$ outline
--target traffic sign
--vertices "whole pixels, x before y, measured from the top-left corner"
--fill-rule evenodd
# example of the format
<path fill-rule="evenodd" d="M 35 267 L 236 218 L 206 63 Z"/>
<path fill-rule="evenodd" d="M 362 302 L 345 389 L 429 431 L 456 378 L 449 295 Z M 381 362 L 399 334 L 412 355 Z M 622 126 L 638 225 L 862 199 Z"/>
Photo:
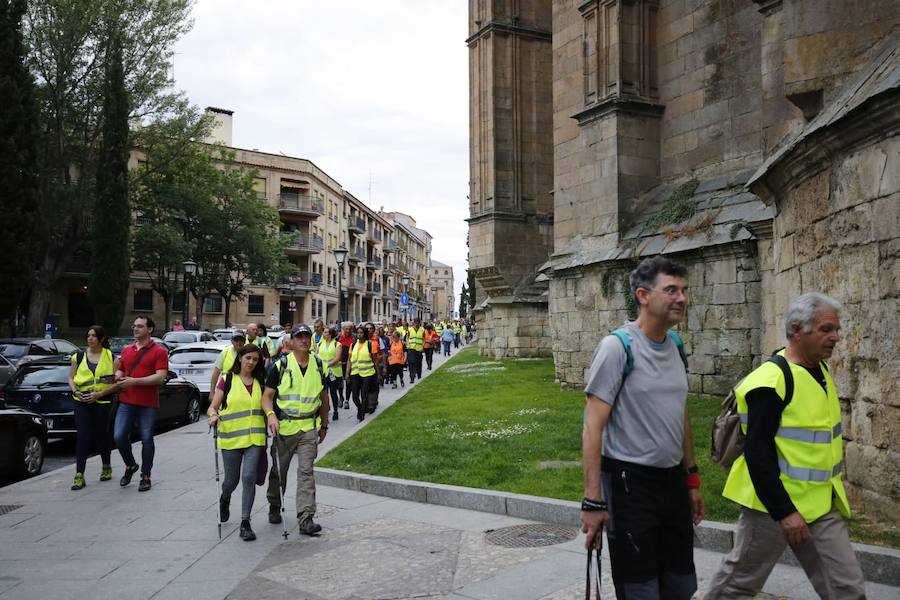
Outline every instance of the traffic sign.
<path fill-rule="evenodd" d="M 409 304 L 409 298 L 408 294 L 404 293 L 400 295 L 400 305 L 405 306 Z"/>

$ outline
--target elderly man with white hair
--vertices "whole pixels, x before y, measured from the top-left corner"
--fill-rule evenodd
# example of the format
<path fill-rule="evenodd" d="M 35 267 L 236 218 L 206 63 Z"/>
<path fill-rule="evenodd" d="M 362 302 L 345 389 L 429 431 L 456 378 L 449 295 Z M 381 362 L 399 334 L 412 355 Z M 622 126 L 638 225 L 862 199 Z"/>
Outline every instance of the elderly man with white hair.
<path fill-rule="evenodd" d="M 848 600 L 865 598 L 864 578 L 850 543 L 844 519 L 850 516 L 849 504 L 841 479 L 843 453 L 840 406 L 837 393 L 826 363 L 840 339 L 840 303 L 821 293 L 806 293 L 793 300 L 784 316 L 788 346 L 780 353 L 788 364 L 767 361 L 748 375 L 734 390 L 745 436 L 744 451 L 733 464 L 722 495 L 742 506 L 733 549 L 724 559 L 705 599 L 748 598 L 759 592 L 785 548 L 789 544 L 820 598 Z"/>

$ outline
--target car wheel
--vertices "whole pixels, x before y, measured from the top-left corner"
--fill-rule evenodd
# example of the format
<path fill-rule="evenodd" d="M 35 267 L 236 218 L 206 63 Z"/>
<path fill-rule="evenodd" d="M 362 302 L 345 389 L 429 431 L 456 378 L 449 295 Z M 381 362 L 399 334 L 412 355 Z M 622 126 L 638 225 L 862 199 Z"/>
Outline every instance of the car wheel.
<path fill-rule="evenodd" d="M 186 409 L 185 418 L 187 423 L 194 423 L 199 420 L 201 409 L 201 404 L 199 396 L 193 395 L 189 400 Z"/>
<path fill-rule="evenodd" d="M 41 472 L 44 460 L 45 450 L 44 443 L 40 436 L 34 434 L 30 434 L 25 437 L 20 449 L 20 462 L 19 467 L 21 474 L 27 477 L 31 477 L 37 475 Z"/>

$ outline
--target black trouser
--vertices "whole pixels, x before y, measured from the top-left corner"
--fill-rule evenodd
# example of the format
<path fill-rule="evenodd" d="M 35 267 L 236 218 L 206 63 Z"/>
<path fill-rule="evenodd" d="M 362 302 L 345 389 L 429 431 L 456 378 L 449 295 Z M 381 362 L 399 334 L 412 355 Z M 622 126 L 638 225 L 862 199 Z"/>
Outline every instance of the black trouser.
<path fill-rule="evenodd" d="M 350 379 L 352 394 L 352 400 L 357 409 L 357 419 L 361 421 L 365 417 L 370 385 L 377 384 L 376 375 L 364 376 L 357 375 L 350 375 Z"/>
<path fill-rule="evenodd" d="M 88 457 L 92 449 L 96 449 L 100 455 L 103 465 L 111 465 L 112 434 L 109 427 L 111 403 L 88 403 L 73 401 L 76 432 L 76 473 L 84 473 Z"/>
<path fill-rule="evenodd" d="M 421 378 L 422 368 L 422 354 L 421 350 L 409 349 L 407 353 L 407 362 L 409 369 L 409 375 L 411 383 Z"/>
<path fill-rule="evenodd" d="M 404 365 L 401 363 L 389 364 L 389 380 L 392 384 L 396 384 L 398 378 L 402 382 L 404 378 L 403 375 L 403 369 Z"/>
<path fill-rule="evenodd" d="M 342 402 L 347 400 L 351 398 L 351 392 L 350 379 L 348 375 L 348 362 L 343 360 L 342 365 L 342 372 L 345 376 L 343 380 L 343 384 L 339 386 L 339 391 Z M 346 354 L 348 351 L 345 347 L 343 350 Z"/>
<path fill-rule="evenodd" d="M 332 375 L 326 378 L 326 388 L 330 395 L 330 399 L 332 407 L 332 411 L 334 415 L 338 415 L 338 409 L 341 403 L 340 397 L 343 386 L 343 379 Z"/>
<path fill-rule="evenodd" d="M 602 481 L 604 496 L 609 506 L 610 519 L 607 526 L 612 574 L 617 596 L 621 600 L 690 599 L 698 587 L 693 560 L 693 540 L 692 513 L 683 469 L 679 466 L 668 468 L 655 468 L 602 457 Z"/>
<path fill-rule="evenodd" d="M 428 370 L 432 370 L 432 364 L 434 348 L 430 347 L 424 349 L 424 354 Z"/>

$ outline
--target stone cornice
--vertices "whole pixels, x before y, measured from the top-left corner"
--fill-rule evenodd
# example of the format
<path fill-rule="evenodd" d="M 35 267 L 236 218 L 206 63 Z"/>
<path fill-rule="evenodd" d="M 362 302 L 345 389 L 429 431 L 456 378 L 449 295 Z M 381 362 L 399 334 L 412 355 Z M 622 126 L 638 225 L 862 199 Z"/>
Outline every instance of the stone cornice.
<path fill-rule="evenodd" d="M 864 103 L 839 121 L 812 133 L 760 176 L 755 176 L 748 188 L 770 205 L 785 192 L 791 190 L 831 165 L 838 155 L 849 152 L 878 140 L 900 135 L 900 91 L 895 90 L 891 93 L 884 93 Z"/>
<path fill-rule="evenodd" d="M 642 98 L 630 96 L 615 96 L 592 105 L 570 116 L 577 121 L 580 127 L 611 114 L 620 114 L 660 118 L 666 107 L 657 102 Z"/>
<path fill-rule="evenodd" d="M 496 33 L 502 35 L 523 37 L 546 42 L 552 42 L 552 36 L 551 32 L 530 27 L 521 26 L 513 22 L 492 20 L 482 25 L 476 32 L 466 39 L 466 44 L 470 46 L 475 42 L 483 37 Z"/>
<path fill-rule="evenodd" d="M 525 222 L 529 216 L 523 213 L 499 210 L 491 210 L 473 215 L 466 219 L 465 220 L 470 224 L 488 221 L 510 221 Z"/>
<path fill-rule="evenodd" d="M 758 11 L 763 15 L 768 16 L 781 10 L 783 0 L 753 0 L 753 2 L 759 5 Z"/>

